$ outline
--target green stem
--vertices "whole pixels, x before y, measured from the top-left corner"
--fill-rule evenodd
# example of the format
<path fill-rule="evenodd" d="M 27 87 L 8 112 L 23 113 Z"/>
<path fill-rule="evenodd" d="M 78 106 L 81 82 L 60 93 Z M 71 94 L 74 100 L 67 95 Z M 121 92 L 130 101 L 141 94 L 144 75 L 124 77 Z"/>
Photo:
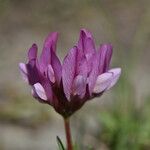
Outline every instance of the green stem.
<path fill-rule="evenodd" d="M 67 150 L 73 150 L 72 143 L 71 133 L 70 128 L 70 122 L 69 118 L 64 118 L 64 123 L 66 136 L 67 148 Z"/>

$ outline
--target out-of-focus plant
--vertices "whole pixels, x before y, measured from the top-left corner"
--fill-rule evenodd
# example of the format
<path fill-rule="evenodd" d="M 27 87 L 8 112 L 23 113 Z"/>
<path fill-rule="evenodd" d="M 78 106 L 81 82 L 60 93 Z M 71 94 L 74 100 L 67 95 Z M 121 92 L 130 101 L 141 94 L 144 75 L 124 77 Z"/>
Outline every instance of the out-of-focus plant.
<path fill-rule="evenodd" d="M 98 138 L 105 143 L 106 143 L 111 150 L 142 150 L 140 149 L 149 150 L 150 148 L 150 103 L 149 99 L 146 99 L 145 102 L 142 107 L 136 107 L 136 103 L 135 98 L 133 95 L 134 91 L 130 83 L 127 79 L 127 78 L 123 77 L 120 81 L 121 81 L 119 86 L 117 87 L 116 91 L 118 94 L 120 90 L 122 95 L 118 98 L 121 101 L 119 102 L 116 97 L 117 102 L 109 109 L 102 112 L 101 112 L 99 117 L 100 123 L 102 129 L 99 133 Z"/>
<path fill-rule="evenodd" d="M 18 90 L 16 90 L 16 87 L 11 85 L 2 85 L 3 89 L 4 90 L 0 89 L 0 94 L 3 99 L 4 100 L 0 101 L 0 118 L 1 122 L 5 122 L 14 124 L 18 125 L 22 125 L 28 127 L 37 127 L 41 125 L 42 124 L 46 123 L 49 118 L 50 120 L 51 114 L 51 112 L 47 110 L 37 103 L 30 103 L 31 99 L 29 96 L 25 95 L 21 92 Z M 22 111 L 25 109 L 26 109 L 26 111 Z"/>
<path fill-rule="evenodd" d="M 119 78 L 121 73 L 121 69 L 119 68 L 110 69 L 109 66 L 112 54 L 112 49 L 113 49 L 111 44 L 103 44 L 99 46 L 98 50 L 96 49 L 93 37 L 91 33 L 87 29 L 82 29 L 80 33 L 79 41 L 68 53 L 64 59 L 63 63 L 62 65 L 60 61 L 56 54 L 56 45 L 58 37 L 58 33 L 56 32 L 50 34 L 45 40 L 43 49 L 41 55 L 39 59 L 37 57 L 37 45 L 34 43 L 28 52 L 28 59 L 29 59 L 27 64 L 22 63 L 18 64 L 22 75 L 24 79 L 31 87 L 32 94 L 39 102 L 51 105 L 55 110 L 58 113 L 63 117 L 65 129 L 67 145 L 67 150 L 71 150 L 73 149 L 71 133 L 70 128 L 70 116 L 73 114 L 83 106 L 85 102 L 101 95 L 115 85 Z M 59 145 L 59 148 L 63 150 L 64 148 L 60 138 L 56 138 Z"/>

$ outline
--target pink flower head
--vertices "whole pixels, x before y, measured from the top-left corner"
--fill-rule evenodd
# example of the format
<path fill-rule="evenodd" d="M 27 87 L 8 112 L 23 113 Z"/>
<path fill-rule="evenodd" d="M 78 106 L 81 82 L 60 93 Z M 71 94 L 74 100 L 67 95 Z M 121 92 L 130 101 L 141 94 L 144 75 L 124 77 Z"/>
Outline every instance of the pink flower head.
<path fill-rule="evenodd" d="M 68 117 L 74 113 L 74 112 L 82 107 L 85 102 L 95 97 L 100 95 L 115 85 L 119 78 L 121 73 L 121 69 L 119 68 L 109 69 L 109 66 L 112 54 L 112 49 L 113 49 L 111 44 L 102 44 L 96 51 L 93 38 L 91 33 L 85 29 L 80 30 L 80 35 L 78 43 L 72 48 L 70 50 L 64 59 L 62 64 L 57 56 L 56 51 L 56 45 L 58 36 L 57 32 L 52 33 L 46 38 L 42 52 L 40 58 L 37 58 L 37 45 L 34 43 L 28 52 L 28 64 L 20 63 L 19 66 L 20 70 L 23 77 L 28 83 L 32 89 L 32 95 L 42 103 L 46 103 L 54 107 L 55 110 L 64 117 Z"/>

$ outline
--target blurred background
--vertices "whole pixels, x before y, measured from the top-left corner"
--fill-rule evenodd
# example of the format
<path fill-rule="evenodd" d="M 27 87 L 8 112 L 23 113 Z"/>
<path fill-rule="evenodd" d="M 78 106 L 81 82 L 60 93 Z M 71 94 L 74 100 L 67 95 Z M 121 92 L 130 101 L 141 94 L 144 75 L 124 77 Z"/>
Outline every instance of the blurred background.
<path fill-rule="evenodd" d="M 29 86 L 23 82 L 18 69 L 18 62 L 26 62 L 26 56 L 28 48 L 35 42 L 41 50 L 44 39 L 49 32 L 56 31 L 60 33 L 58 44 L 58 53 L 61 59 L 64 57 L 66 52 L 77 42 L 79 35 L 79 30 L 84 27 L 90 30 L 94 35 L 97 46 L 101 43 L 106 42 L 112 42 L 114 49 L 114 53 L 112 61 L 112 67 L 122 67 L 122 75 L 119 81 L 115 87 L 101 97 L 86 103 L 83 108 L 74 115 L 71 120 L 72 124 L 73 140 L 77 145 L 77 149 L 82 150 L 150 150 L 150 57 L 150 0 L 86 0 L 37 0 L 0 0 L 0 150 L 53 150 L 57 149 L 56 138 L 57 134 L 65 144 L 64 130 L 63 125 L 63 121 L 59 115 L 54 112 L 53 108 L 46 105 L 42 105 L 32 98 Z"/>

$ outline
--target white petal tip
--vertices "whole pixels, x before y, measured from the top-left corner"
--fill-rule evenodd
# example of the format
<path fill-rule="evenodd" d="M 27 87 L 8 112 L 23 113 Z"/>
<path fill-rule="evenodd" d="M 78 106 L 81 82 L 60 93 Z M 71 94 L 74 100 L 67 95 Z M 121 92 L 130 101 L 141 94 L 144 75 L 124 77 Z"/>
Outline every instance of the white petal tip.
<path fill-rule="evenodd" d="M 45 91 L 43 87 L 40 83 L 36 83 L 35 85 L 34 83 L 34 87 L 37 94 L 42 100 L 47 100 L 47 97 Z"/>
<path fill-rule="evenodd" d="M 54 83 L 55 83 L 55 80 L 54 71 L 51 65 L 48 65 L 48 76 L 51 82 Z"/>
<path fill-rule="evenodd" d="M 94 88 L 93 93 L 99 93 L 107 89 L 110 84 L 111 84 L 111 81 L 113 74 L 108 72 L 106 73 L 104 73 L 98 76 L 96 83 Z"/>
<path fill-rule="evenodd" d="M 113 75 L 112 80 L 110 86 L 106 89 L 108 90 L 116 84 L 119 79 L 119 78 L 121 74 L 121 68 L 115 68 L 108 71 L 109 72 L 113 73 Z"/>
<path fill-rule="evenodd" d="M 19 67 L 22 77 L 25 82 L 28 82 L 27 70 L 26 66 L 27 65 L 23 63 L 19 63 Z"/>

